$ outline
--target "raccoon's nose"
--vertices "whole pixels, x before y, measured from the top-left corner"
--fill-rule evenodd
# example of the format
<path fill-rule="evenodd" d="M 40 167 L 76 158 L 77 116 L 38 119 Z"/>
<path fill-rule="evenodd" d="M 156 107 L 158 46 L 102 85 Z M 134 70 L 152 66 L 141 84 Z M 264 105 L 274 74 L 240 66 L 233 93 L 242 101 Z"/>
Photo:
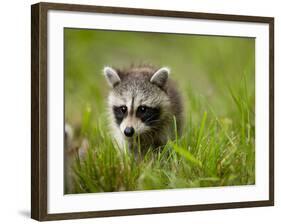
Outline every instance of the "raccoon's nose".
<path fill-rule="evenodd" d="M 134 128 L 132 127 L 126 127 L 124 131 L 124 134 L 128 137 L 132 137 L 134 133 Z"/>

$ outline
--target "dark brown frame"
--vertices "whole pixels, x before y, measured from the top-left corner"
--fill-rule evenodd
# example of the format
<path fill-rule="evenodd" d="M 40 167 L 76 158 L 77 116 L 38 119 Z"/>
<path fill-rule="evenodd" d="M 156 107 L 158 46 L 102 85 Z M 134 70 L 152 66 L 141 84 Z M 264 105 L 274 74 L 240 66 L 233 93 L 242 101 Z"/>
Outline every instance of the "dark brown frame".
<path fill-rule="evenodd" d="M 244 16 L 190 12 L 176 11 L 168 11 L 144 9 L 111 7 L 83 5 L 48 3 L 39 3 L 31 6 L 31 68 L 31 161 L 31 218 L 41 221 L 50 220 L 85 218 L 148 214 L 208 210 L 249 207 L 270 206 L 274 206 L 274 18 L 270 17 Z M 248 22 L 262 23 L 269 24 L 269 75 L 269 89 L 270 93 L 269 100 L 270 104 L 269 109 L 270 118 L 269 119 L 269 181 L 269 200 L 259 201 L 249 201 L 229 203 L 224 203 L 197 205 L 146 208 L 102 211 L 94 211 L 71 213 L 48 214 L 47 209 L 47 117 L 47 27 L 47 12 L 50 10 L 57 10 L 106 13 L 152 16 L 203 19 Z"/>

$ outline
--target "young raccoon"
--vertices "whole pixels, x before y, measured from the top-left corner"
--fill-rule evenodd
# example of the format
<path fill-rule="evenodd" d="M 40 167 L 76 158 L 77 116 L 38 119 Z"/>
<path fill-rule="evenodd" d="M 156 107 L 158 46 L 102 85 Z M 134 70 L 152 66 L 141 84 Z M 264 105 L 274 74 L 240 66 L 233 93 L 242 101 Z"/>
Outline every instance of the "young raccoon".
<path fill-rule="evenodd" d="M 113 136 L 121 149 L 127 144 L 130 149 L 136 153 L 140 144 L 141 152 L 146 152 L 149 147 L 156 148 L 165 145 L 168 139 L 175 137 L 175 133 L 174 116 L 176 120 L 177 133 L 180 135 L 183 123 L 183 106 L 181 97 L 173 81 L 168 78 L 170 71 L 167 67 L 157 68 L 150 66 L 138 66 L 122 70 L 109 67 L 105 67 L 103 71 L 107 81 L 111 88 L 108 98 L 109 114 L 110 123 Z"/>

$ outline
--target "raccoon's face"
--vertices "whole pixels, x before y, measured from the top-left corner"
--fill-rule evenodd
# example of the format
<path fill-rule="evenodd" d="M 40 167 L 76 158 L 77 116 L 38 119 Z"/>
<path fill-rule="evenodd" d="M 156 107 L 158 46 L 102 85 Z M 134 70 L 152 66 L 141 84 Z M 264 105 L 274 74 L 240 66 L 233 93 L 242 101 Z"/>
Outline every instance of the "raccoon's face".
<path fill-rule="evenodd" d="M 169 71 L 167 68 L 163 68 L 156 71 L 150 78 L 140 75 L 129 75 L 121 79 L 117 72 L 113 68 L 105 67 L 104 73 L 112 89 L 109 95 L 109 107 L 111 118 L 119 129 L 125 138 L 129 139 L 136 135 L 140 135 L 151 132 L 156 132 L 157 128 L 162 124 L 170 104 L 168 96 L 162 88 L 167 82 Z"/>

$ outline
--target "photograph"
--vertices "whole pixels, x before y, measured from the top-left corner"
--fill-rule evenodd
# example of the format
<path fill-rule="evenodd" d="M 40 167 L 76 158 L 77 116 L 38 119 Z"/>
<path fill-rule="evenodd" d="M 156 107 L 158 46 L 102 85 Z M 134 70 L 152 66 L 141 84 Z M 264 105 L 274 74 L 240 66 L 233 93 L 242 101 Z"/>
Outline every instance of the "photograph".
<path fill-rule="evenodd" d="M 159 190 L 250 185 L 255 185 L 255 48 L 255 37 L 248 37 L 134 31 L 73 28 L 63 27 L 64 127 L 64 194 Z"/>
<path fill-rule="evenodd" d="M 107 1 L 98 0 L 90 1 L 25 1 L 3 1 L 0 21 L 2 30 L 0 53 L 3 59 L 1 66 L 1 134 L 2 158 L 1 163 L 1 209 L 0 223 L 31 224 L 38 222 L 76 224 L 118 224 L 159 224 L 217 224 L 269 224 L 281 221 L 281 175 L 280 150 L 274 150 L 281 147 L 281 119 L 277 119 L 281 111 L 281 89 L 277 88 L 281 80 L 280 67 L 278 62 L 281 55 L 281 46 L 278 42 L 281 34 L 281 16 L 277 1 L 216 1 L 212 0 L 170 1 L 123 0 Z"/>
<path fill-rule="evenodd" d="M 39 221 L 169 213 L 270 206 L 274 206 L 274 18 L 261 16 L 182 11 L 72 4 L 38 3 L 31 6 L 31 211 L 31 217 Z"/>

